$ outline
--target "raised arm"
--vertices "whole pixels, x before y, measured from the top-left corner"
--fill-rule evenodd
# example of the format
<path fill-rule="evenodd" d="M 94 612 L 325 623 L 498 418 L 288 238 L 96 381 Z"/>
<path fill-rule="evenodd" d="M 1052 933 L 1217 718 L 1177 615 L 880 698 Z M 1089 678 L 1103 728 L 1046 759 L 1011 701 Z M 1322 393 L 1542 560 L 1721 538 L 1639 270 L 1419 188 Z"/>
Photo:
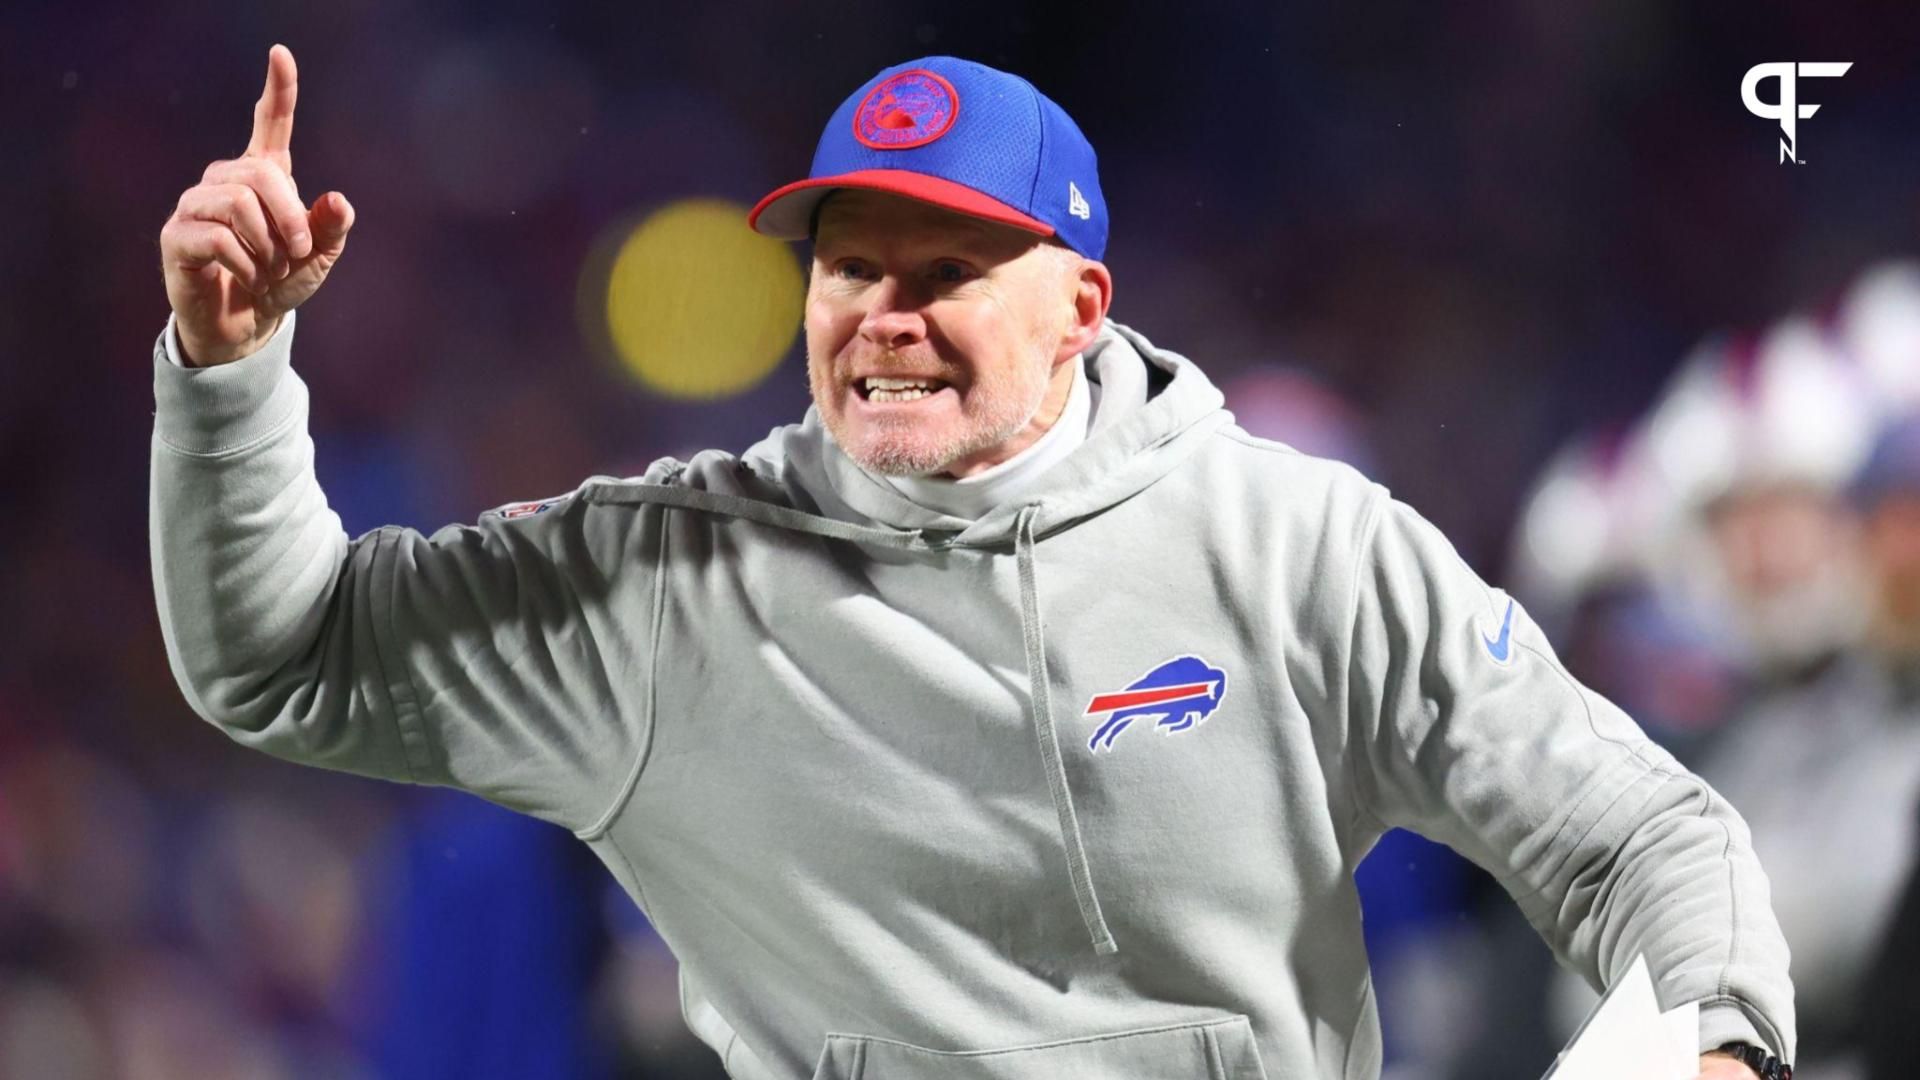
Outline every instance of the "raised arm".
<path fill-rule="evenodd" d="M 157 605 L 172 672 L 193 709 L 239 742 L 302 763 L 398 780 L 455 786 L 576 830 L 591 825 L 616 798 L 645 735 L 643 658 L 650 655 L 653 625 L 646 619 L 657 563 L 654 522 L 635 511 L 607 513 L 566 495 L 525 513 L 484 513 L 475 526 L 451 526 L 428 537 L 407 528 L 383 528 L 349 541 L 315 476 L 306 387 L 290 365 L 296 306 L 315 291 L 340 253 L 352 212 L 336 193 L 303 211 L 287 171 L 294 89 L 292 54 L 276 45 L 247 156 L 211 167 L 162 233 L 172 321 L 195 368 L 170 362 L 164 331 L 153 352 L 156 410 L 151 462 L 150 538 Z"/>

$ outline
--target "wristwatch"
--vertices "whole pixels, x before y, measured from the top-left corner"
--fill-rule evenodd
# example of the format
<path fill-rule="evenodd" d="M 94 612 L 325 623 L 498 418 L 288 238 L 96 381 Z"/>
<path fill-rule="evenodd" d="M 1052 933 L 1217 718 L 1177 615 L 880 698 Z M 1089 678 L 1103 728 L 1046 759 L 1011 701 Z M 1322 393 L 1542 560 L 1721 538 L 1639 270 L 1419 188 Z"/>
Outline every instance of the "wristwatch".
<path fill-rule="evenodd" d="M 1758 1046 L 1743 1042 L 1729 1042 L 1717 1048 L 1716 1052 L 1730 1055 L 1749 1067 L 1763 1080 L 1792 1080 L 1793 1070 L 1791 1066 L 1783 1062 Z"/>

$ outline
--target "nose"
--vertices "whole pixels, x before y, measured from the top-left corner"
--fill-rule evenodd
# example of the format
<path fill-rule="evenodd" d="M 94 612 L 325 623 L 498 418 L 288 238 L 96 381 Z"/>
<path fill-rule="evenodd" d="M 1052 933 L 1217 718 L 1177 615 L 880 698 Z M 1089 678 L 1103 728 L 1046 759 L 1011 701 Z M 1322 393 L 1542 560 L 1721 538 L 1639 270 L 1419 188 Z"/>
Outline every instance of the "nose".
<path fill-rule="evenodd" d="M 902 287 L 896 276 L 888 275 L 869 293 L 870 303 L 862 319 L 859 331 L 862 336 L 877 346 L 891 350 L 902 349 L 924 340 L 927 332 L 926 322 L 918 304 Z"/>

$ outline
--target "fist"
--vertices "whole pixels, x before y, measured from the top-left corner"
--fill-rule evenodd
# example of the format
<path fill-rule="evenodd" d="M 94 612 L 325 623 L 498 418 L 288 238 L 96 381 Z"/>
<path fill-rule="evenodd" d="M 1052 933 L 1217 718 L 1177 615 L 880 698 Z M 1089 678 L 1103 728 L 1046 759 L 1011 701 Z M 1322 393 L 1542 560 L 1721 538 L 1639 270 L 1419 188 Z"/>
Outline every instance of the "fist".
<path fill-rule="evenodd" d="M 278 328 L 281 318 L 315 293 L 339 258 L 353 222 L 353 209 L 340 192 L 325 193 L 309 208 L 303 204 L 292 175 L 290 143 L 297 92 L 297 70 L 292 53 L 283 45 L 270 49 L 265 89 L 255 108 L 251 140 L 241 157 L 209 164 L 199 183 L 185 191 L 160 234 L 164 278 L 186 362 L 196 367 L 231 362 L 252 353 Z"/>

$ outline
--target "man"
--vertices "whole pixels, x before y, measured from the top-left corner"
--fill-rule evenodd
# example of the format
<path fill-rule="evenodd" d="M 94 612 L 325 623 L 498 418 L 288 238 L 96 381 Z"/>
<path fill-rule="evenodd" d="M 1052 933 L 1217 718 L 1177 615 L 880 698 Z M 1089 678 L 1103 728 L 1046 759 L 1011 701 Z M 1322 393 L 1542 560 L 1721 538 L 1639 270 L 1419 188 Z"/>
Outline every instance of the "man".
<path fill-rule="evenodd" d="M 1381 1050 L 1351 871 L 1383 830 L 1401 824 L 1450 844 L 1499 876 L 1563 960 L 1604 983 L 1646 954 L 1667 1004 L 1700 1000 L 1702 1049 L 1702 1076 L 1750 1076 L 1794 1049 L 1786 955 L 1740 818 L 1618 712 L 1568 678 L 1525 613 L 1474 576 L 1431 527 L 1349 469 L 1246 436 L 1196 366 L 1107 320 L 1106 215 L 1090 147 L 1065 113 L 1020 78 L 947 57 L 888 68 L 847 100 L 826 126 L 810 178 L 772 193 L 752 214 L 762 232 L 815 240 L 805 328 L 813 410 L 738 457 L 710 451 L 425 536 L 390 527 L 349 542 L 313 478 L 304 386 L 289 367 L 293 313 L 341 256 L 353 211 L 338 192 L 301 207 L 290 177 L 294 62 L 276 46 L 247 155 L 211 167 L 161 234 L 173 317 L 156 348 L 153 537 L 157 596 L 174 673 L 195 710 L 244 744 L 314 765 L 465 789 L 575 831 L 609 866 L 681 959 L 686 1018 L 738 1078 L 1374 1076 Z"/>

